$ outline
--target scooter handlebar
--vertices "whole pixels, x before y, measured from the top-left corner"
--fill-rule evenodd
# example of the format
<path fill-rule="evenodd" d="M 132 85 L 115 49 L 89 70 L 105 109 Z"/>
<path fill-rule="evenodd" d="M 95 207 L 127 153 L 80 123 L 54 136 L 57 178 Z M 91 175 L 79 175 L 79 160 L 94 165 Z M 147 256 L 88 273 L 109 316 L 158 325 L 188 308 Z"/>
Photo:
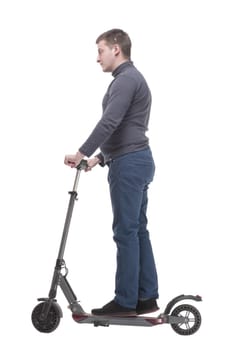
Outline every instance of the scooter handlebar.
<path fill-rule="evenodd" d="M 87 160 L 82 159 L 80 163 L 77 165 L 76 169 L 79 170 L 85 170 L 88 166 Z"/>

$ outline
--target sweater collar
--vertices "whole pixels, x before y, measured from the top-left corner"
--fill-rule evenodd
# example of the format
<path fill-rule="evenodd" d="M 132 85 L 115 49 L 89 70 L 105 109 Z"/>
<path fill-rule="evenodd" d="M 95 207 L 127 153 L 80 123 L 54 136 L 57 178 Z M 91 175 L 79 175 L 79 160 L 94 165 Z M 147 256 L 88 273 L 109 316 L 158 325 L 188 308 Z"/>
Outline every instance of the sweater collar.
<path fill-rule="evenodd" d="M 127 68 L 131 66 L 133 66 L 133 62 L 131 61 L 127 61 L 123 63 L 118 66 L 112 73 L 113 76 L 115 77 L 122 72 Z"/>

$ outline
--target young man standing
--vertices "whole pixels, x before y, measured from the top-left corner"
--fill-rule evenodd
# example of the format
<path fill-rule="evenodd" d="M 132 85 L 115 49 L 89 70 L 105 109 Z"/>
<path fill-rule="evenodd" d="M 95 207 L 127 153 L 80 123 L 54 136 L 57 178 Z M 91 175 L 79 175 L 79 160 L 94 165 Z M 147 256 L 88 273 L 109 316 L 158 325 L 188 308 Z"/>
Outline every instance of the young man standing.
<path fill-rule="evenodd" d="M 148 185 L 153 179 L 155 167 L 148 138 L 145 134 L 148 128 L 151 104 L 151 93 L 143 76 L 134 66 L 130 58 L 131 52 L 131 41 L 127 33 L 119 29 L 112 29 L 100 35 L 96 41 L 98 49 L 97 61 L 101 66 L 103 71 L 112 73 L 114 78 L 108 88 L 103 100 L 103 115 L 87 139 L 76 154 L 65 156 L 65 164 L 72 167 L 77 166 L 84 157 L 90 157 L 99 147 L 101 152 L 92 158 L 88 159 L 88 171 L 98 164 L 103 166 L 108 165 L 109 169 L 108 178 L 113 214 L 113 226 L 114 238 L 117 248 L 117 266 L 115 284 L 115 298 L 101 308 L 91 310 L 94 315 L 129 316 L 157 311 L 158 307 L 156 300 L 158 296 L 158 290 L 157 273 L 147 226 L 147 218 L 146 214 L 148 199 L 147 195 Z"/>

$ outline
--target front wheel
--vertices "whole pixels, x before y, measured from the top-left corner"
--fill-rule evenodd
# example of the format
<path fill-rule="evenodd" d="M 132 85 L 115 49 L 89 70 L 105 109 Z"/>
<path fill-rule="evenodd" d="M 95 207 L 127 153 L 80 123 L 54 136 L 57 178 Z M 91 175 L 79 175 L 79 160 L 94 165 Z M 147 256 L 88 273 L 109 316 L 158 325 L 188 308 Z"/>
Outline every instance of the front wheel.
<path fill-rule="evenodd" d="M 201 323 L 201 315 L 199 311 L 193 306 L 188 304 L 183 304 L 178 306 L 172 311 L 171 316 L 179 317 L 183 317 L 183 322 L 170 324 L 172 325 L 171 326 L 175 332 L 179 334 L 180 335 L 191 335 L 195 333 L 200 327 Z"/>
<path fill-rule="evenodd" d="M 46 302 L 42 302 L 35 307 L 32 312 L 31 318 L 33 326 L 40 332 L 47 333 L 49 333 L 55 330 L 58 326 L 60 322 L 61 315 L 61 311 L 59 306 L 58 304 L 54 302 L 50 305 L 47 317 L 46 318 L 42 317 L 45 310 L 47 306 L 48 308 L 48 303 Z"/>

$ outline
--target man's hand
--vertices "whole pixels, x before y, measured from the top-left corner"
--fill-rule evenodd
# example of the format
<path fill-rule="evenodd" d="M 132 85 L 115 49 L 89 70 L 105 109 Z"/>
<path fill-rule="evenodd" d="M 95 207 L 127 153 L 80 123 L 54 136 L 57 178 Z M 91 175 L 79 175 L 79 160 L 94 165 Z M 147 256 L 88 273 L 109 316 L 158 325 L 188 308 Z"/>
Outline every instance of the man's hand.
<path fill-rule="evenodd" d="M 72 168 L 77 167 L 81 161 L 84 157 L 84 155 L 80 152 L 79 151 L 74 155 L 66 155 L 64 161 L 65 165 L 70 166 Z"/>
<path fill-rule="evenodd" d="M 98 164 L 100 163 L 100 159 L 97 157 L 93 157 L 95 158 L 91 158 L 87 160 L 88 167 L 87 167 L 86 171 L 89 171 Z"/>

